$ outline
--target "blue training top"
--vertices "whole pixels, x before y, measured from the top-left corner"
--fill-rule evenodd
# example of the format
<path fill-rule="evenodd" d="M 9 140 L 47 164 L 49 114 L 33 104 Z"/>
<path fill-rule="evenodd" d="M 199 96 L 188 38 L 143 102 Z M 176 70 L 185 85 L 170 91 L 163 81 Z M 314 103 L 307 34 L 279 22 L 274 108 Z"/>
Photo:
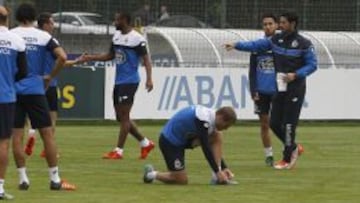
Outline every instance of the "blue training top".
<path fill-rule="evenodd" d="M 253 96 L 256 92 L 262 94 L 273 95 L 276 91 L 276 77 L 274 61 L 273 54 L 271 50 L 267 50 L 269 51 L 261 52 L 252 52 L 250 56 L 249 80 L 250 82 L 250 90 Z"/>
<path fill-rule="evenodd" d="M 126 34 L 122 34 L 119 30 L 114 34 L 111 47 L 110 52 L 114 54 L 115 58 L 116 68 L 116 72 L 115 85 L 124 84 L 132 84 L 140 82 L 140 76 L 138 70 L 140 63 L 141 57 L 147 54 L 146 41 L 144 37 L 140 34 L 134 30 L 133 30 Z"/>
<path fill-rule="evenodd" d="M 24 39 L 26 44 L 26 56 L 28 64 L 28 72 L 27 77 L 23 79 L 16 83 L 16 88 L 17 94 L 22 95 L 44 95 L 45 93 L 43 77 L 45 65 L 46 51 L 52 51 L 59 46 L 57 42 L 52 38 L 50 34 L 33 27 L 16 27 L 10 31 L 18 35 Z"/>
<path fill-rule="evenodd" d="M 215 128 L 215 111 L 211 109 L 205 107 L 199 106 L 191 106 L 182 109 L 173 116 L 166 124 L 162 131 L 163 136 L 171 143 L 176 146 L 187 147 L 192 140 L 197 137 L 198 131 L 198 127 L 196 123 L 196 119 L 209 123 L 209 131 L 207 136 L 214 132 Z"/>
<path fill-rule="evenodd" d="M 15 80 L 16 73 L 18 72 L 17 61 L 19 53 L 25 53 L 25 44 L 24 40 L 17 35 L 10 32 L 5 26 L 0 26 L 0 103 L 12 103 L 16 101 Z"/>

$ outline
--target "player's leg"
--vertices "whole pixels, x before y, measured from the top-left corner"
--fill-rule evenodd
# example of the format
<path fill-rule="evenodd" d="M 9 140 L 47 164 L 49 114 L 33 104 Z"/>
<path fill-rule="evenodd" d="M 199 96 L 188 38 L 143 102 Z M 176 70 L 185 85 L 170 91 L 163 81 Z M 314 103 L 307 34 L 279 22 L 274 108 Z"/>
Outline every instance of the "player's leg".
<path fill-rule="evenodd" d="M 298 156 L 298 150 L 297 145 L 295 141 L 296 135 L 296 129 L 298 124 L 305 93 L 305 88 L 299 88 L 298 90 L 294 90 L 294 92 L 289 93 L 286 99 L 286 103 L 284 107 L 285 109 L 284 115 L 285 135 L 285 146 L 283 154 L 284 158 L 283 159 L 289 164 L 288 168 L 290 168 L 294 167 Z"/>
<path fill-rule="evenodd" d="M 130 118 L 130 112 L 134 101 L 134 97 L 138 87 L 138 84 L 125 84 L 123 85 L 116 85 L 114 89 L 113 96 L 114 108 L 116 113 L 116 117 L 120 124 L 120 131 L 119 131 L 117 147 L 112 151 L 105 155 L 103 158 L 110 159 L 122 159 L 123 155 L 124 146 L 129 132 L 139 141 L 142 147 L 141 154 L 141 158 L 146 158 L 149 152 L 154 148 L 154 144 L 140 133 L 136 125 Z"/>
<path fill-rule="evenodd" d="M 168 140 L 161 135 L 159 139 L 159 145 L 168 169 L 168 172 L 163 172 L 155 171 L 153 167 L 150 165 L 145 166 L 144 181 L 146 183 L 150 183 L 154 180 L 157 180 L 167 184 L 188 184 L 188 179 L 187 174 L 185 170 L 185 153 L 184 148 L 172 145 Z"/>
<path fill-rule="evenodd" d="M 55 87 L 49 87 L 49 88 L 46 93 L 46 97 L 50 110 L 50 115 L 52 126 L 52 133 L 55 137 L 56 125 L 56 124 L 58 116 L 58 103 L 57 88 Z M 41 157 L 45 158 L 45 150 L 43 150 L 40 155 Z M 57 156 L 59 156 L 58 153 Z"/>
<path fill-rule="evenodd" d="M 24 150 L 26 155 L 31 156 L 34 150 L 36 137 L 36 131 L 31 125 L 31 123 L 29 119 L 27 119 L 27 122 L 26 122 L 29 129 L 28 130 L 28 137 L 27 141 L 25 145 L 25 149 Z"/>
<path fill-rule="evenodd" d="M 25 105 L 27 101 L 26 100 L 26 96 L 18 95 L 17 98 L 15 113 L 15 118 L 14 127 L 12 131 L 12 147 L 15 164 L 17 168 L 19 177 L 19 189 L 22 190 L 27 190 L 29 187 L 30 182 L 26 172 L 26 162 L 23 145 L 24 129 L 24 128 L 26 121 L 26 109 Z"/>
<path fill-rule="evenodd" d="M 130 111 L 132 106 L 132 102 L 129 101 L 128 85 L 115 85 L 113 92 L 113 102 L 116 118 L 119 123 L 119 130 L 117 146 L 116 148 L 103 156 L 104 159 L 122 159 L 123 157 L 123 148 L 128 134 L 130 130 Z"/>
<path fill-rule="evenodd" d="M 261 130 L 261 138 L 264 149 L 265 157 L 265 161 L 266 165 L 271 166 L 273 165 L 273 161 L 274 161 L 273 157 L 273 153 L 269 131 L 270 127 L 269 126 L 269 113 L 271 104 L 272 96 L 269 95 L 259 94 L 259 100 L 255 101 L 256 111 L 255 111 L 259 116 L 260 123 L 261 127 L 260 132 Z"/>
<path fill-rule="evenodd" d="M 8 164 L 8 160 L 9 148 L 11 133 L 13 126 L 14 122 L 15 104 L 0 104 L 0 116 L 1 114 L 0 121 L 0 200 L 6 198 L 4 187 L 5 181 L 5 176 Z"/>
<path fill-rule="evenodd" d="M 283 124 L 284 110 L 285 97 L 286 93 L 276 93 L 272 101 L 271 115 L 270 118 L 270 128 L 271 128 L 273 132 L 284 145 L 285 141 L 284 128 Z"/>
<path fill-rule="evenodd" d="M 115 107 L 117 116 L 118 114 L 118 119 L 120 122 L 120 129 L 118 137 L 117 147 L 123 149 L 126 141 L 127 136 L 129 133 L 131 125 L 130 116 L 130 111 L 132 107 L 132 104 L 120 104 L 116 106 Z"/>
<path fill-rule="evenodd" d="M 151 175 L 157 180 L 166 184 L 174 184 L 183 185 L 188 184 L 188 179 L 187 174 L 185 170 L 180 171 L 176 171 L 160 172 L 154 170 L 152 173 L 148 173 L 148 176 L 151 177 Z"/>
<path fill-rule="evenodd" d="M 146 159 L 148 155 L 153 149 L 155 146 L 154 142 L 150 140 L 141 134 L 141 133 L 138 129 L 134 121 L 131 120 L 130 130 L 130 134 L 136 138 L 139 142 L 141 147 L 140 158 L 142 159 Z"/>
<path fill-rule="evenodd" d="M 74 190 L 76 187 L 68 183 L 62 181 L 59 174 L 57 152 L 57 148 L 53 132 L 52 124 L 50 116 L 50 111 L 45 96 L 41 95 L 36 95 L 29 98 L 33 101 L 28 103 L 32 106 L 29 106 L 27 111 L 33 127 L 39 130 L 42 139 L 45 152 L 45 157 L 48 165 L 50 184 L 50 190 L 59 190 L 63 189 L 68 190 Z"/>

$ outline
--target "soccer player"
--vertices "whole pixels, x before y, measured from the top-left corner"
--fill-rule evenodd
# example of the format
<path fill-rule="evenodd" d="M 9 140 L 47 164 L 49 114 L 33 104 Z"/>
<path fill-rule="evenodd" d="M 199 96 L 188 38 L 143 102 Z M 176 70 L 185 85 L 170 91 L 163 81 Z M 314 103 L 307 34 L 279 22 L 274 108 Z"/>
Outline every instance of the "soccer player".
<path fill-rule="evenodd" d="M 15 34 L 11 33 L 8 29 L 8 24 L 9 14 L 6 8 L 0 5 L 0 78 L 0 200 L 13 198 L 12 196 L 5 193 L 4 186 L 5 180 L 5 175 L 8 163 L 8 156 L 9 144 L 14 121 L 16 96 L 15 81 L 25 78 L 27 69 L 26 65 L 25 46 L 24 40 Z"/>
<path fill-rule="evenodd" d="M 58 82 L 56 78 L 53 78 L 50 83 L 45 95 L 46 95 L 47 100 L 50 110 L 50 118 L 51 116 L 53 134 L 55 135 L 55 131 L 58 114 L 57 115 L 58 107 L 58 103 L 57 86 Z M 54 31 L 54 21 L 52 17 L 51 13 L 42 13 L 38 16 L 37 25 L 38 23 L 38 28 L 52 35 Z M 46 50 L 46 56 L 44 64 L 44 75 L 50 75 L 53 70 L 55 63 L 57 58 L 54 55 L 51 50 Z M 35 129 L 29 129 L 29 136 L 26 145 L 25 149 L 25 153 L 30 156 L 32 154 L 35 141 Z M 73 67 L 79 60 L 67 60 L 64 65 L 64 67 Z M 45 158 L 45 151 L 43 150 L 40 155 L 41 157 Z M 58 42 L 53 36 L 53 40 L 58 43 Z"/>
<path fill-rule="evenodd" d="M 231 171 L 227 168 L 222 156 L 222 135 L 221 131 L 227 129 L 236 122 L 236 114 L 232 107 L 222 107 L 216 111 L 202 106 L 191 106 L 182 109 L 171 118 L 166 124 L 161 133 L 159 140 L 159 145 L 168 169 L 168 172 L 163 172 L 155 171 L 151 165 L 146 165 L 143 179 L 145 183 L 152 183 L 155 179 L 168 184 L 187 184 L 188 182 L 187 174 L 185 170 L 185 150 L 200 146 L 212 170 L 216 175 L 218 183 L 228 183 L 230 179 L 234 176 Z"/>
<path fill-rule="evenodd" d="M 255 52 L 251 53 L 250 60 L 249 78 L 250 82 L 250 90 L 252 98 L 254 102 L 255 109 L 255 113 L 258 114 L 261 126 L 261 137 L 264 149 L 265 157 L 265 163 L 269 166 L 273 166 L 274 159 L 273 157 L 273 153 L 269 131 L 269 114 L 271 106 L 272 97 L 276 91 L 276 77 L 274 63 L 273 54 L 271 50 L 264 52 Z M 275 33 L 278 28 L 277 17 L 272 14 L 264 14 L 262 17 L 262 25 L 265 36 L 265 38 L 271 38 Z"/>
<path fill-rule="evenodd" d="M 80 60 L 81 62 L 92 61 L 103 61 L 114 60 L 116 64 L 116 69 L 115 86 L 113 92 L 113 101 L 117 119 L 120 123 L 120 129 L 117 146 L 114 150 L 104 155 L 103 158 L 108 159 L 122 159 L 123 157 L 124 146 L 128 133 L 132 135 L 140 142 L 141 148 L 141 153 L 140 158 L 145 159 L 154 147 L 154 143 L 142 135 L 135 124 L 130 118 L 130 112 L 134 101 L 134 97 L 139 85 L 140 79 L 138 69 L 141 59 L 143 60 L 145 67 L 147 76 L 146 81 L 146 89 L 150 92 L 153 88 L 152 76 L 151 69 L 152 69 L 150 59 L 147 51 L 145 38 L 137 32 L 130 26 L 131 20 L 130 14 L 123 12 L 118 12 L 115 16 L 115 25 L 117 30 L 113 37 L 113 38 L 109 52 L 105 54 L 93 55 L 84 55 Z"/>
<path fill-rule="evenodd" d="M 317 61 L 313 44 L 307 39 L 298 33 L 297 27 L 298 25 L 298 15 L 288 12 L 280 15 L 279 26 L 282 32 L 273 36 L 271 39 L 262 39 L 246 42 L 240 42 L 233 44 L 226 44 L 225 47 L 228 51 L 234 48 L 238 50 L 256 52 L 263 52 L 269 50 L 273 50 L 276 73 L 277 91 L 273 99 L 270 122 L 271 129 L 284 145 L 283 155 L 283 159 L 278 162 L 274 165 L 274 169 L 290 169 L 295 166 L 298 156 L 302 153 L 303 149 L 301 145 L 297 145 L 295 141 L 296 133 L 296 129 L 305 95 L 306 83 L 306 77 L 313 73 L 317 68 Z"/>
<path fill-rule="evenodd" d="M 51 120 L 48 106 L 45 95 L 45 87 L 56 75 L 63 66 L 66 60 L 66 53 L 49 34 L 34 27 L 34 23 L 36 16 L 35 8 L 30 4 L 23 3 L 19 6 L 16 12 L 16 18 L 19 23 L 19 27 L 12 29 L 11 32 L 17 34 L 25 40 L 26 46 L 26 55 L 28 63 L 28 74 L 25 78 L 16 83 L 17 99 L 15 117 L 15 122 L 13 132 L 13 151 L 16 165 L 19 175 L 19 190 L 26 190 L 30 187 L 30 182 L 26 172 L 26 162 L 23 147 L 24 127 L 26 120 L 27 115 L 31 122 L 32 127 L 39 130 L 41 137 L 43 141 L 46 154 L 46 160 L 49 168 L 50 190 L 74 190 L 75 186 L 68 183 L 60 179 L 57 156 L 57 149 L 51 125 Z M 44 58 L 46 57 L 46 50 L 51 51 L 57 58 L 52 72 L 49 76 L 43 77 Z"/>

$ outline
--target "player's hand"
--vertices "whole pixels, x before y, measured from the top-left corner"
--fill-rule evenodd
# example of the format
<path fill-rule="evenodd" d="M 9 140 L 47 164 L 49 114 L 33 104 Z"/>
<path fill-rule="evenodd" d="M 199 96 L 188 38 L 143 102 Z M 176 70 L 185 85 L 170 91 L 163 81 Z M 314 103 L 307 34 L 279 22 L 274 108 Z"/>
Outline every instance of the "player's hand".
<path fill-rule="evenodd" d="M 220 171 L 216 173 L 217 180 L 218 184 L 225 184 L 227 183 L 229 179 L 227 177 L 225 172 L 224 171 Z"/>
<path fill-rule="evenodd" d="M 45 90 L 48 89 L 49 86 L 52 79 L 53 78 L 49 75 L 44 75 L 43 78 L 44 82 L 44 86 Z"/>
<path fill-rule="evenodd" d="M 223 170 L 223 171 L 229 180 L 233 179 L 235 175 L 234 175 L 230 169 L 227 168 Z"/>
<path fill-rule="evenodd" d="M 148 79 L 146 82 L 146 90 L 149 92 L 153 90 L 153 83 L 151 79 Z"/>
<path fill-rule="evenodd" d="M 229 43 L 225 44 L 223 46 L 227 51 L 231 51 L 231 50 L 235 49 L 235 44 Z"/>
<path fill-rule="evenodd" d="M 74 60 L 74 64 L 78 64 L 81 63 L 86 62 L 86 57 L 87 53 L 82 53 L 81 55 Z"/>
<path fill-rule="evenodd" d="M 296 73 L 287 73 L 285 79 L 284 77 L 285 81 L 285 82 L 289 83 L 295 80 L 296 78 Z"/>
<path fill-rule="evenodd" d="M 87 62 L 91 59 L 87 56 L 89 56 L 85 51 L 82 55 L 75 59 L 76 63 L 82 63 Z"/>
<path fill-rule="evenodd" d="M 258 101 L 260 99 L 259 94 L 258 92 L 255 92 L 252 96 L 253 101 Z"/>

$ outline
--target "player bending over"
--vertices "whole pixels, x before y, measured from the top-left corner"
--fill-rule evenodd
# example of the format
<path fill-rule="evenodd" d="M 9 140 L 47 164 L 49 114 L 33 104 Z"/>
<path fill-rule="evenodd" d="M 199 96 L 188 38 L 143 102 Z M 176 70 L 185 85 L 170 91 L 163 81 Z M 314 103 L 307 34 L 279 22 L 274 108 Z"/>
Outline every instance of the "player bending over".
<path fill-rule="evenodd" d="M 168 184 L 188 184 L 188 178 L 185 169 L 185 150 L 201 146 L 204 154 L 212 170 L 216 176 L 218 183 L 223 184 L 228 183 L 233 176 L 232 172 L 227 167 L 222 157 L 222 135 L 221 131 L 227 129 L 236 122 L 236 114 L 232 107 L 223 107 L 216 111 L 202 106 L 190 106 L 181 110 L 172 117 L 166 124 L 161 133 L 159 140 L 159 145 L 167 166 L 168 172 L 155 171 L 151 165 L 146 165 L 143 179 L 145 183 L 152 183 L 155 179 Z"/>

